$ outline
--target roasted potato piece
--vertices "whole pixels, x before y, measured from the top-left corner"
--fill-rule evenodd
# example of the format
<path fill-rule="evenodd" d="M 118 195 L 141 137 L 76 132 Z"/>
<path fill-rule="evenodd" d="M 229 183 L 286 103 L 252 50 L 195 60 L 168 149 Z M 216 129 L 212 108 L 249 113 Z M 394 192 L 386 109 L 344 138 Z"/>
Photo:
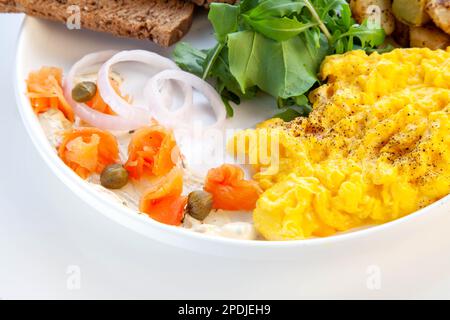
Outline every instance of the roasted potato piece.
<path fill-rule="evenodd" d="M 450 36 L 442 31 L 436 27 L 432 25 L 421 27 L 410 27 L 410 47 L 426 47 L 434 50 L 439 49 L 444 49 L 450 45 Z"/>
<path fill-rule="evenodd" d="M 380 13 L 380 19 L 381 27 L 386 31 L 384 32 L 388 35 L 392 34 L 395 28 L 395 19 L 391 9 L 391 0 L 351 0 L 350 3 L 351 9 L 354 17 L 357 22 L 360 23 L 367 19 L 377 19 L 376 15 Z"/>
<path fill-rule="evenodd" d="M 445 32 L 450 35 L 450 0 L 428 0 L 426 8 L 427 12 L 430 16 L 434 23 Z"/>
<path fill-rule="evenodd" d="M 409 47 L 410 45 L 410 27 L 407 25 L 403 23 L 396 19 L 395 24 L 395 29 L 393 34 L 392 35 L 393 40 L 399 45 L 402 47 Z"/>
<path fill-rule="evenodd" d="M 427 14 L 426 9 L 427 0 L 394 0 L 392 6 L 392 10 L 396 18 L 402 22 L 414 26 L 421 26 L 427 23 L 430 19 L 429 15 Z"/>

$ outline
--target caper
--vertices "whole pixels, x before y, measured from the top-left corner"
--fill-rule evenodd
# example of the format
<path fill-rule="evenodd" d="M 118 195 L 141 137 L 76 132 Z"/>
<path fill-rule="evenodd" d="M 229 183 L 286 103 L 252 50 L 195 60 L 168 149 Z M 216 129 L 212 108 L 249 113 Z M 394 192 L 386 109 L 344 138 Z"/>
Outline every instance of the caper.
<path fill-rule="evenodd" d="M 96 83 L 88 81 L 84 81 L 77 84 L 72 90 L 72 98 L 77 102 L 88 102 L 95 96 L 97 89 Z"/>
<path fill-rule="evenodd" d="M 107 166 L 102 172 L 100 177 L 101 185 L 106 188 L 111 189 L 119 189 L 125 186 L 128 182 L 128 171 L 120 164 L 113 164 Z"/>
<path fill-rule="evenodd" d="M 188 214 L 198 220 L 202 221 L 208 216 L 211 211 L 213 203 L 213 199 L 211 194 L 207 192 L 199 190 L 200 191 L 195 191 L 191 192 L 188 196 L 188 201 L 186 209 Z"/>

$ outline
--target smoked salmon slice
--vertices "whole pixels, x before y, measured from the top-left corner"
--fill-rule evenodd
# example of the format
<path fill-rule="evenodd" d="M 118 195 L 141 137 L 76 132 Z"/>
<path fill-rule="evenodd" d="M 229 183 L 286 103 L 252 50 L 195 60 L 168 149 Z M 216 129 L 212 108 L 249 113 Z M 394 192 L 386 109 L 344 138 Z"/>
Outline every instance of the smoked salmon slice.
<path fill-rule="evenodd" d="M 63 141 L 59 147 L 58 152 L 61 159 L 75 172 L 82 178 L 86 179 L 93 173 L 101 173 L 107 165 L 117 163 L 119 159 L 119 151 L 116 139 L 113 135 L 106 131 L 95 128 L 82 128 L 74 130 L 65 133 Z"/>
<path fill-rule="evenodd" d="M 183 174 L 181 168 L 174 168 L 150 189 L 145 192 L 140 201 L 140 211 L 146 214 L 155 220 L 168 225 L 180 225 L 183 219 L 184 213 L 184 209 L 187 203 L 187 197 L 181 195 L 183 188 Z"/>
<path fill-rule="evenodd" d="M 235 211 L 241 210 L 250 211 L 254 209 L 257 201 L 262 192 L 262 191 L 258 184 L 254 181 L 244 179 L 244 172 L 239 166 L 227 164 L 225 164 L 219 167 L 209 170 L 204 187 L 204 190 L 213 195 L 213 208 Z"/>
<path fill-rule="evenodd" d="M 74 111 L 64 97 L 62 86 L 62 69 L 54 67 L 42 67 L 40 70 L 30 73 L 26 81 L 27 85 L 27 94 L 30 100 L 32 107 L 36 114 L 45 112 L 51 108 L 56 108 L 63 112 L 63 113 L 68 120 L 72 122 L 74 121 Z"/>
<path fill-rule="evenodd" d="M 162 176 L 168 173 L 176 164 L 178 156 L 176 142 L 172 132 L 159 125 L 154 125 L 138 129 L 133 135 L 130 142 L 128 152 L 129 156 L 125 166 L 128 171 L 131 178 L 138 179 L 147 176 L 151 177 L 156 176 Z"/>

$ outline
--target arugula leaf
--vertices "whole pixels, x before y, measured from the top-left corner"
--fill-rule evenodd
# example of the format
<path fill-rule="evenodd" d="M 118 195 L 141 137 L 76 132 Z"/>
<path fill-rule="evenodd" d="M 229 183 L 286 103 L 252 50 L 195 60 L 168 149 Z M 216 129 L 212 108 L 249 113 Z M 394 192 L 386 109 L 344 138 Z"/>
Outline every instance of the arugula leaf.
<path fill-rule="evenodd" d="M 228 34 L 237 31 L 238 27 L 238 18 L 240 11 L 240 7 L 222 3 L 212 3 L 210 6 L 210 10 L 208 16 L 208 18 L 213 26 L 218 43 L 212 50 L 208 51 L 207 57 L 204 63 L 204 68 L 202 76 L 203 80 L 207 78 L 217 58 L 226 44 Z"/>
<path fill-rule="evenodd" d="M 281 18 L 296 13 L 300 13 L 305 6 L 305 1 L 299 0 L 267 0 L 263 1 L 257 6 L 249 13 L 250 18 L 256 20 L 260 20 L 270 18 Z"/>
<path fill-rule="evenodd" d="M 220 54 L 218 56 L 215 63 L 210 71 L 210 77 L 215 78 L 216 80 L 216 88 L 221 96 L 227 111 L 227 117 L 233 117 L 234 111 L 230 103 L 230 101 L 236 104 L 240 104 L 241 99 L 249 99 L 254 97 L 258 91 L 256 87 L 249 88 L 245 93 L 242 92 L 239 85 L 237 81 L 231 73 L 229 66 L 228 55 L 228 48 L 224 47 Z"/>
<path fill-rule="evenodd" d="M 257 40 L 258 34 L 252 31 L 243 31 L 229 35 L 228 40 L 230 70 L 233 75 L 239 84 L 242 92 L 245 94 L 247 88 L 255 86 L 256 84 L 253 80 L 253 76 L 257 74 L 259 69 L 259 66 L 252 63 L 258 58 L 251 56 L 256 54 L 260 50 L 255 49 L 258 47 Z"/>
<path fill-rule="evenodd" d="M 230 69 L 228 57 L 229 56 L 227 47 L 226 46 L 218 57 L 215 64 L 211 70 L 210 76 L 217 79 L 216 87 L 221 94 L 228 100 L 232 101 L 237 104 L 241 103 L 240 102 L 241 98 L 248 99 L 253 98 L 256 94 L 257 90 L 255 87 L 251 87 L 244 93 L 242 92 L 239 84 L 231 72 Z"/>
<path fill-rule="evenodd" d="M 180 42 L 175 48 L 173 52 L 173 57 L 178 66 L 182 69 L 186 71 L 194 74 L 200 77 L 203 75 L 204 68 L 204 64 L 207 54 L 203 51 L 197 49 L 193 47 L 189 44 L 184 42 Z"/>
<path fill-rule="evenodd" d="M 388 45 L 383 45 L 379 47 L 375 48 L 367 48 L 365 51 L 369 54 L 376 52 L 380 54 L 386 53 L 390 52 L 396 48 L 391 44 L 386 44 Z"/>
<path fill-rule="evenodd" d="M 278 108 L 282 109 L 284 110 L 274 116 L 274 118 L 280 118 L 285 121 L 290 121 L 298 117 L 307 116 L 311 112 L 312 108 L 311 103 L 310 105 L 308 98 L 304 95 L 295 97 L 291 97 L 287 99 L 278 98 L 277 101 Z"/>
<path fill-rule="evenodd" d="M 356 24 L 350 27 L 348 31 L 340 35 L 338 38 L 339 39 L 346 37 L 350 40 L 354 38 L 358 38 L 361 44 L 361 47 L 364 48 L 367 46 L 372 47 L 382 44 L 384 42 L 385 34 L 384 29 L 375 29 L 369 28 L 367 24 L 367 19 L 364 23 L 360 25 Z M 350 51 L 351 49 L 347 50 Z"/>
<path fill-rule="evenodd" d="M 244 13 L 254 8 L 259 4 L 260 0 L 242 0 L 239 5 L 241 14 L 242 13 Z"/>
<path fill-rule="evenodd" d="M 221 96 L 226 109 L 226 114 L 227 118 L 230 118 L 234 116 L 234 110 L 230 103 L 230 101 L 233 101 L 225 94 L 229 92 L 225 90 Z"/>
<path fill-rule="evenodd" d="M 301 96 L 286 98 L 288 99 L 284 99 L 280 97 L 277 100 L 277 105 L 280 109 L 289 107 L 298 106 L 305 106 L 309 105 L 309 101 L 306 95 L 299 95 Z"/>
<path fill-rule="evenodd" d="M 228 34 L 237 31 L 238 27 L 238 19 L 240 11 L 239 7 L 231 5 L 224 3 L 215 3 L 211 3 L 208 18 L 213 26 L 215 33 L 215 37 L 220 43 L 224 43 Z"/>
<path fill-rule="evenodd" d="M 249 17 L 244 15 L 245 21 L 256 31 L 262 34 L 271 39 L 278 41 L 284 41 L 296 36 L 305 31 L 318 24 L 312 22 L 308 23 L 304 23 L 300 22 L 295 18 L 290 18 L 284 17 L 280 19 L 270 19 L 254 20 Z"/>
<path fill-rule="evenodd" d="M 200 76 L 205 80 L 210 74 L 211 70 L 214 65 L 216 61 L 216 60 L 225 46 L 225 44 L 220 42 L 216 44 L 216 46 L 205 52 L 207 53 L 206 58 L 203 64 L 203 74 Z"/>
<path fill-rule="evenodd" d="M 290 121 L 298 117 L 303 116 L 307 116 L 311 112 L 312 108 L 311 104 L 310 104 L 308 99 L 304 94 L 300 96 L 286 99 L 277 98 L 277 104 L 280 109 L 284 110 L 273 117 L 280 118 L 285 121 Z"/>
<path fill-rule="evenodd" d="M 350 7 L 348 5 L 344 5 L 341 10 L 340 12 L 339 10 L 340 21 L 345 29 L 349 29 L 352 24 L 354 24 L 354 20 L 352 19 L 352 15 Z"/>
<path fill-rule="evenodd" d="M 311 111 L 312 110 L 310 106 L 308 105 L 309 106 L 295 107 L 291 107 L 287 108 L 283 111 L 273 116 L 275 117 L 272 118 L 279 118 L 286 122 L 292 121 L 296 118 L 300 117 L 304 117 L 308 115 Z"/>
<path fill-rule="evenodd" d="M 287 109 L 281 112 L 274 115 L 273 118 L 279 118 L 286 122 L 288 122 L 294 120 L 294 119 L 299 117 L 303 115 L 302 114 L 293 108 L 287 108 Z"/>
<path fill-rule="evenodd" d="M 244 31 L 230 34 L 228 42 L 230 71 L 238 82 L 244 94 L 248 88 L 255 86 L 275 97 L 287 98 L 301 95 L 308 91 L 317 81 L 316 75 L 318 66 L 323 59 L 326 53 L 326 44 L 324 44 L 321 51 L 307 43 L 306 38 L 301 36 L 292 38 L 286 41 L 279 42 L 269 39 L 254 31 Z"/>
<path fill-rule="evenodd" d="M 319 16 L 322 20 L 326 20 L 327 16 L 331 14 L 338 13 L 345 9 L 346 8 L 350 9 L 346 0 L 311 0 L 311 4 L 313 5 L 317 12 Z"/>

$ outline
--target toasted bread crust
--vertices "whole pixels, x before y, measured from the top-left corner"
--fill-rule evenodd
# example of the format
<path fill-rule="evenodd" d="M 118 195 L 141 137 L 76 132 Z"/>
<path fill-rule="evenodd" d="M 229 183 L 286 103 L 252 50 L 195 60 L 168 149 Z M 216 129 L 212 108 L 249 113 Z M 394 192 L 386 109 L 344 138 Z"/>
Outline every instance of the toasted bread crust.
<path fill-rule="evenodd" d="M 75 5 L 79 7 L 81 27 L 97 31 L 108 32 L 118 36 L 151 40 L 162 46 L 170 46 L 182 38 L 188 31 L 192 22 L 194 5 L 182 0 L 0 0 L 0 12 L 23 12 L 29 15 L 37 17 L 61 22 L 65 22 L 73 14 L 68 7 Z"/>

